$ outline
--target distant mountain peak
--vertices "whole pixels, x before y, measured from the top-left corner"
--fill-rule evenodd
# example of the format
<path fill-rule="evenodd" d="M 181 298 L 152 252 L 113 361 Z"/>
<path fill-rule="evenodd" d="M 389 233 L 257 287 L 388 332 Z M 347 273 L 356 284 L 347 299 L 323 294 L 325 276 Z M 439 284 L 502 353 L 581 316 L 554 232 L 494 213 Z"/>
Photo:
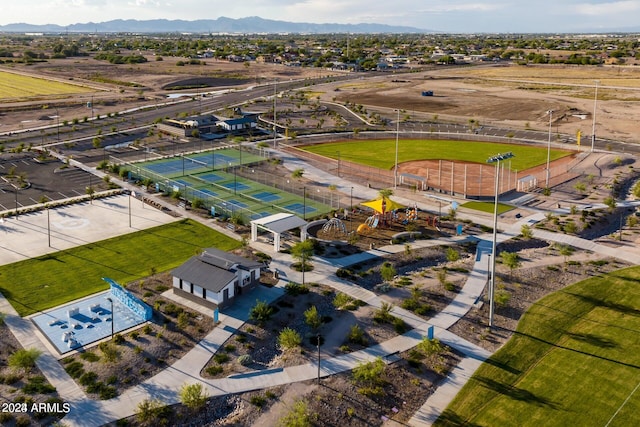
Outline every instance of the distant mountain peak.
<path fill-rule="evenodd" d="M 17 23 L 0 26 L 0 31 L 9 32 L 64 32 L 87 33 L 97 32 L 106 33 L 235 33 L 243 34 L 260 33 L 314 33 L 318 34 L 331 33 L 426 33 L 434 31 L 412 27 L 370 23 L 348 24 L 326 23 L 321 24 L 311 23 L 297 23 L 284 21 L 264 19 L 257 16 L 236 19 L 225 17 L 220 17 L 213 20 L 207 19 L 187 21 L 181 20 L 156 19 L 152 20 L 119 19 L 96 23 L 92 22 L 75 24 L 63 26 L 53 24 L 41 25 L 36 25 L 25 23 Z"/>

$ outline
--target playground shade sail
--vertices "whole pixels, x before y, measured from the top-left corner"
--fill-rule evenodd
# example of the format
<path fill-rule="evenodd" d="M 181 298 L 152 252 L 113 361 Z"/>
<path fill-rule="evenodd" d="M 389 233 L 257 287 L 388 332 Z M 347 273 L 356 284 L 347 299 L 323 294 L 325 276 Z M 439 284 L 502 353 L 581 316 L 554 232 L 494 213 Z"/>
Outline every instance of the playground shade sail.
<path fill-rule="evenodd" d="M 383 213 L 391 211 L 398 209 L 404 208 L 404 206 L 394 201 L 387 197 L 380 197 L 382 198 L 361 203 L 362 205 L 373 209 L 379 213 Z"/>

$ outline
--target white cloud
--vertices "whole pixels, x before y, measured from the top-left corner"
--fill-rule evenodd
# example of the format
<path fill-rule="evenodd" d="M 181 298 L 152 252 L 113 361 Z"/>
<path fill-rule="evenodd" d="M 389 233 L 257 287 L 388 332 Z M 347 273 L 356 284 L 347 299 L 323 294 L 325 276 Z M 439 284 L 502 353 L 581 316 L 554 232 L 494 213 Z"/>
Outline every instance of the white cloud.
<path fill-rule="evenodd" d="M 616 15 L 623 15 L 629 13 L 640 11 L 640 1 L 628 1 L 621 1 L 601 3 L 584 3 L 575 5 L 575 11 L 579 14 L 591 16 Z"/>

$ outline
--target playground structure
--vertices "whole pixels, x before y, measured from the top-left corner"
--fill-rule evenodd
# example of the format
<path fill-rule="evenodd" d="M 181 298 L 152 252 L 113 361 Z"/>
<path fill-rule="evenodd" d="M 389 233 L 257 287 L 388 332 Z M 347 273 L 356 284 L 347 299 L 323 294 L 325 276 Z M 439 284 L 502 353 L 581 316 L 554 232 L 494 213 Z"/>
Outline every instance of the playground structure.
<path fill-rule="evenodd" d="M 326 233 L 340 233 L 346 236 L 347 232 L 344 222 L 339 219 L 334 217 L 324 224 L 321 230 Z"/>

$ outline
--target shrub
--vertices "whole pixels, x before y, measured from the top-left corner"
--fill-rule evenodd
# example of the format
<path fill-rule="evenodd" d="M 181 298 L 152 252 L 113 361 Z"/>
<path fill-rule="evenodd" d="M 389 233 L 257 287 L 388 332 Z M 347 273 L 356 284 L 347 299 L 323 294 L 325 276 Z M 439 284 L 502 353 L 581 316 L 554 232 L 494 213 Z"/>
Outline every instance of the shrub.
<path fill-rule="evenodd" d="M 120 334 L 115 334 L 115 337 L 114 335 L 113 340 L 114 344 L 119 345 L 124 343 L 125 341 L 125 337 Z"/>
<path fill-rule="evenodd" d="M 269 320 L 274 311 L 272 307 L 265 301 L 257 300 L 255 306 L 251 308 L 249 315 L 250 319 L 257 321 L 259 323 L 265 322 Z"/>
<path fill-rule="evenodd" d="M 264 396 L 260 395 L 253 395 L 255 396 L 251 396 L 250 401 L 251 404 L 260 408 L 264 406 L 265 405 L 267 400 Z"/>
<path fill-rule="evenodd" d="M 185 384 L 181 387 L 180 394 L 180 399 L 181 403 L 190 409 L 195 411 L 204 407 L 205 406 L 208 395 L 206 391 L 200 383 L 195 383 L 193 384 Z"/>
<path fill-rule="evenodd" d="M 50 384 L 49 384 L 43 376 L 36 376 L 29 379 L 27 384 L 22 388 L 22 391 L 27 394 L 33 395 L 34 394 L 45 394 L 54 393 L 57 389 Z"/>
<path fill-rule="evenodd" d="M 284 328 L 280 333 L 278 338 L 278 342 L 280 346 L 284 349 L 289 349 L 294 348 L 300 346 L 302 339 L 298 332 L 290 328 Z"/>
<path fill-rule="evenodd" d="M 80 354 L 80 358 L 88 362 L 96 362 L 101 358 L 96 354 L 92 352 L 88 351 Z"/>
<path fill-rule="evenodd" d="M 245 354 L 238 357 L 237 360 L 240 365 L 245 366 L 249 365 L 254 362 L 253 361 L 250 355 L 246 354 Z"/>
<path fill-rule="evenodd" d="M 84 373 L 84 366 L 81 362 L 75 361 L 70 363 L 65 366 L 65 371 L 73 378 L 77 378 L 81 377 Z"/>
<path fill-rule="evenodd" d="M 302 400 L 297 400 L 293 405 L 293 407 L 290 412 L 278 421 L 278 427 L 291 427 L 310 426 L 312 421 L 309 413 L 308 406 L 306 402 Z"/>
<path fill-rule="evenodd" d="M 386 366 L 383 360 L 379 357 L 373 361 L 360 363 L 353 369 L 352 374 L 353 378 L 356 383 L 368 386 L 376 386 L 384 383 L 383 376 L 385 372 Z"/>
<path fill-rule="evenodd" d="M 407 330 L 407 325 L 404 320 L 398 317 L 394 317 L 393 319 L 393 323 L 394 329 L 397 333 L 402 334 L 406 332 Z"/>
<path fill-rule="evenodd" d="M 42 353 L 40 350 L 33 348 L 29 349 L 20 349 L 16 351 L 8 357 L 8 365 L 16 370 L 21 369 L 25 372 L 29 372 L 35 365 L 37 359 Z"/>
<path fill-rule="evenodd" d="M 393 309 L 393 305 L 389 303 L 383 301 L 380 308 L 375 311 L 373 316 L 373 320 L 378 323 L 391 323 L 394 317 L 390 314 Z"/>
<path fill-rule="evenodd" d="M 86 372 L 86 373 L 82 375 L 79 379 L 79 383 L 84 386 L 88 386 L 95 383 L 98 377 L 98 375 L 94 372 Z"/>
<path fill-rule="evenodd" d="M 211 366 L 206 368 L 206 373 L 211 376 L 215 376 L 223 372 L 223 367 L 219 365 L 213 365 Z"/>
<path fill-rule="evenodd" d="M 305 323 L 310 326 L 313 330 L 317 330 L 322 324 L 322 319 L 317 310 L 315 305 L 307 309 L 304 313 Z"/>
<path fill-rule="evenodd" d="M 348 336 L 348 340 L 351 342 L 359 344 L 363 346 L 367 344 L 367 340 L 362 329 L 357 325 L 353 325 L 350 329 L 349 335 Z"/>
<path fill-rule="evenodd" d="M 336 276 L 340 278 L 350 278 L 352 275 L 351 271 L 349 269 L 343 268 L 338 268 L 336 272 Z"/>
<path fill-rule="evenodd" d="M 224 363 L 229 361 L 230 359 L 229 355 L 225 353 L 216 353 L 213 357 L 214 361 L 220 364 Z"/>
<path fill-rule="evenodd" d="M 224 347 L 225 352 L 229 353 L 233 353 L 236 349 L 236 346 L 232 344 L 229 344 Z"/>
<path fill-rule="evenodd" d="M 498 306 L 503 307 L 504 307 L 509 303 L 511 296 L 509 292 L 504 289 L 500 289 L 495 291 L 495 302 Z"/>
<path fill-rule="evenodd" d="M 289 294 L 290 295 L 295 296 L 303 294 L 307 294 L 309 291 L 309 287 L 306 285 L 299 284 L 294 282 L 290 282 L 285 285 L 285 293 Z"/>

